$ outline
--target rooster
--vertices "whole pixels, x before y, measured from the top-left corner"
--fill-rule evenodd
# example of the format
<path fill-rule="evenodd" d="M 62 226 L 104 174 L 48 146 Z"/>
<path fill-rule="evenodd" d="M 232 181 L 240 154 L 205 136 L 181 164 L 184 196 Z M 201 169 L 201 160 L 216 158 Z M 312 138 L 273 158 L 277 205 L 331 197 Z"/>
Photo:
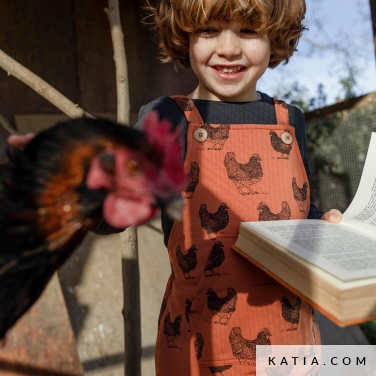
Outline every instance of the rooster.
<path fill-rule="evenodd" d="M 200 170 L 199 165 L 195 162 L 191 162 L 191 168 L 187 176 L 188 177 L 188 181 L 186 186 L 183 190 L 185 198 L 190 199 L 194 197 L 194 192 L 198 183 L 199 183 L 199 178 Z"/>
<path fill-rule="evenodd" d="M 292 326 L 288 329 L 286 330 L 297 330 L 297 326 L 299 322 L 300 316 L 301 299 L 298 296 L 295 304 L 291 304 L 287 297 L 284 295 L 281 299 L 282 307 L 282 316 L 286 322 L 288 322 L 292 324 Z"/>
<path fill-rule="evenodd" d="M 290 152 L 292 148 L 292 144 L 287 144 L 284 142 L 282 140 L 274 131 L 270 131 L 269 133 L 272 147 L 278 152 L 282 154 L 281 155 L 278 159 L 289 159 Z"/>
<path fill-rule="evenodd" d="M 234 288 L 228 288 L 226 296 L 222 298 L 218 297 L 215 291 L 211 289 L 208 289 L 206 295 L 208 296 L 207 301 L 207 305 L 210 312 L 214 315 L 218 316 L 219 320 L 214 322 L 222 325 L 227 325 L 232 315 L 236 311 L 237 294 Z"/>
<path fill-rule="evenodd" d="M 272 213 L 270 209 L 266 203 L 261 201 L 258 205 L 257 210 L 259 210 L 259 216 L 258 220 L 261 221 L 266 221 L 285 220 L 289 220 L 291 216 L 291 211 L 289 206 L 287 202 L 283 200 L 282 204 L 282 208 L 280 212 L 276 214 Z"/>
<path fill-rule="evenodd" d="M 252 190 L 251 186 L 259 182 L 263 176 L 263 172 L 261 164 L 261 157 L 256 153 L 252 155 L 247 163 L 243 164 L 239 163 L 235 158 L 235 154 L 232 152 L 228 152 L 225 157 L 224 162 L 227 172 L 229 179 L 233 181 L 236 187 L 241 195 L 257 194 L 258 192 Z"/>
<path fill-rule="evenodd" d="M 186 280 L 195 278 L 189 274 L 192 271 L 196 268 L 197 264 L 197 258 L 196 253 L 197 249 L 195 245 L 191 246 L 186 254 L 183 254 L 181 250 L 181 246 L 179 244 L 176 249 L 176 255 L 178 262 L 179 266 L 183 272 Z"/>
<path fill-rule="evenodd" d="M 257 335 L 256 339 L 252 340 L 245 339 L 242 335 L 240 327 L 235 327 L 230 331 L 229 340 L 231 346 L 233 354 L 242 364 L 255 365 L 256 363 L 256 345 L 271 345 L 271 342 L 269 338 L 271 334 L 268 328 L 263 328 Z"/>
<path fill-rule="evenodd" d="M 220 241 L 216 241 L 212 248 L 212 251 L 211 251 L 206 265 L 204 271 L 204 275 L 207 277 L 216 276 L 220 275 L 219 273 L 215 272 L 214 273 L 214 269 L 220 266 L 221 266 L 225 259 L 225 254 L 223 250 L 224 244 Z"/>
<path fill-rule="evenodd" d="M 229 124 L 222 124 L 218 127 L 213 127 L 209 124 L 202 124 L 201 127 L 207 131 L 207 138 L 205 142 L 210 142 L 213 146 L 207 149 L 209 150 L 222 150 L 225 143 L 229 136 L 230 126 Z"/>
<path fill-rule="evenodd" d="M 297 184 L 296 179 L 297 178 L 293 177 L 292 184 L 293 194 L 299 208 L 300 212 L 305 212 L 304 207 L 306 206 L 307 198 L 308 183 L 306 182 L 305 181 L 301 189 Z"/>
<path fill-rule="evenodd" d="M 202 333 L 197 333 L 196 336 L 196 338 L 194 342 L 194 347 L 196 355 L 196 359 L 198 360 L 202 357 L 202 353 L 204 345 L 204 339 Z"/>
<path fill-rule="evenodd" d="M 226 227 L 229 222 L 229 218 L 228 211 L 229 208 L 227 204 L 223 203 L 218 208 L 217 212 L 213 213 L 208 212 L 206 204 L 202 204 L 199 210 L 199 214 L 201 225 L 206 231 L 210 239 L 215 239 L 218 232 Z"/>
<path fill-rule="evenodd" d="M 169 348 L 177 348 L 176 344 L 175 346 L 175 341 L 177 341 L 180 337 L 181 332 L 180 328 L 180 324 L 182 320 L 180 313 L 172 322 L 170 317 L 170 313 L 169 311 L 164 320 L 164 333 L 166 337 L 167 341 L 167 344 Z"/>
<path fill-rule="evenodd" d="M 172 132 L 170 124 L 165 121 L 159 121 L 157 113 L 152 113 L 144 120 L 144 132 L 139 132 L 128 127 L 103 120 L 82 118 L 60 123 L 36 136 L 23 151 L 8 153 L 7 158 L 0 167 L 0 339 L 6 332 L 36 301 L 54 273 L 70 256 L 90 229 L 94 229 L 103 219 L 116 229 L 123 229 L 129 226 L 144 223 L 154 216 L 158 208 L 177 198 L 185 184 L 185 176 L 181 159 L 181 146 L 179 142 L 179 130 Z"/>

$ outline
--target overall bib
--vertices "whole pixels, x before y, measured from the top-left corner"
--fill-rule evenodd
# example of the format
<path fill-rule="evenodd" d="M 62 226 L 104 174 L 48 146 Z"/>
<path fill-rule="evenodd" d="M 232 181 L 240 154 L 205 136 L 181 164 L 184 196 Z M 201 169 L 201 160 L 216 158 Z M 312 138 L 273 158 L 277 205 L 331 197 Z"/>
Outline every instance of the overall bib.
<path fill-rule="evenodd" d="M 185 202 L 182 221 L 174 223 L 169 239 L 168 250 L 172 271 L 161 307 L 156 350 L 156 362 L 157 376 L 182 376 L 215 375 L 232 376 L 255 375 L 255 344 L 282 344 L 311 345 L 320 343 L 320 335 L 310 306 L 231 249 L 236 240 L 240 221 L 278 220 L 283 219 L 302 219 L 307 217 L 310 205 L 308 180 L 296 139 L 294 127 L 289 125 L 287 104 L 274 99 L 277 125 L 253 124 L 204 124 L 200 115 L 193 102 L 186 97 L 173 96 L 187 118 L 188 124 L 185 168 L 189 181 L 183 195 Z"/>

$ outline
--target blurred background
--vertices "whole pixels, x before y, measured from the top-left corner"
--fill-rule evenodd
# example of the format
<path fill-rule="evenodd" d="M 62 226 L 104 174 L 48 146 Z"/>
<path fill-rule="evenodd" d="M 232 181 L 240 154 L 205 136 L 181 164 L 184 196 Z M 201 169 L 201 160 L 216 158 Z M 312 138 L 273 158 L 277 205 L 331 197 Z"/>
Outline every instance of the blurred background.
<path fill-rule="evenodd" d="M 258 84 L 258 90 L 298 106 L 304 111 L 307 123 L 308 150 L 312 172 L 311 178 L 312 200 L 322 211 L 335 207 L 344 211 L 352 200 L 359 182 L 371 133 L 375 131 L 376 99 L 375 38 L 376 0 L 307 0 L 306 32 L 300 41 L 297 51 L 288 64 L 268 71 Z M 6 347 L 0 348 L 0 375 L 56 375 L 61 376 L 88 375 L 119 376 L 124 374 L 123 363 L 124 343 L 122 310 L 122 283 L 119 234 L 101 238 L 90 233 L 80 248 L 60 271 L 53 290 L 43 298 L 46 303 L 36 314 L 49 323 L 60 314 L 65 320 L 54 322 L 52 329 L 43 332 L 33 319 L 13 331 Z M 107 5 L 106 0 L 12 0 L 0 0 L 0 49 L 41 77 L 86 111 L 98 116 L 116 117 L 116 88 L 112 45 L 108 20 L 103 10 Z M 187 94 L 195 88 L 196 80 L 191 72 L 158 62 L 158 49 L 153 32 L 140 21 L 145 16 L 139 0 L 119 0 L 128 63 L 131 109 L 131 123 L 135 124 L 141 106 L 162 95 Z M 160 305 L 170 268 L 158 218 L 150 224 L 138 228 L 141 283 L 142 338 L 142 376 L 153 376 L 156 329 Z M 0 69 L 0 115 L 12 126 L 21 132 L 38 131 L 66 118 L 52 105 L 22 83 Z M 376 343 L 374 322 L 341 330 L 320 316 L 324 344 L 355 344 Z M 70 338 L 71 345 L 67 350 L 61 346 L 61 361 L 55 370 L 49 369 L 48 359 L 57 359 L 56 349 L 41 346 L 41 337 L 48 335 L 53 336 L 58 326 L 64 329 L 63 338 Z M 0 127 L 0 150 L 5 149 L 7 132 Z M 27 344 L 30 333 L 38 333 L 34 342 Z"/>

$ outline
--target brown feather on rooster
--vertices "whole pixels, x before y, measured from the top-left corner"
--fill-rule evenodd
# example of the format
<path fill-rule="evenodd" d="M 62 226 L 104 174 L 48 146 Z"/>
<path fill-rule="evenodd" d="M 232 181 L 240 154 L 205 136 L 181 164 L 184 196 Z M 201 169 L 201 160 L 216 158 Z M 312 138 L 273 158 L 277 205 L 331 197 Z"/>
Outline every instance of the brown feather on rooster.
<path fill-rule="evenodd" d="M 307 197 L 308 183 L 306 182 L 305 181 L 301 189 L 297 184 L 296 179 L 297 178 L 293 177 L 292 182 L 292 186 L 294 197 L 296 201 L 299 208 L 300 212 L 305 212 L 304 208 L 306 205 L 307 201 Z"/>
<path fill-rule="evenodd" d="M 183 195 L 184 198 L 190 199 L 194 197 L 194 192 L 198 183 L 199 183 L 199 178 L 200 170 L 199 165 L 195 162 L 191 162 L 191 168 L 187 176 L 188 179 L 187 184 L 183 190 L 184 194 Z"/>
<path fill-rule="evenodd" d="M 282 154 L 281 155 L 278 159 L 289 159 L 290 152 L 292 148 L 292 144 L 286 144 L 274 131 L 270 131 L 269 133 L 272 147 L 278 152 Z"/>
<path fill-rule="evenodd" d="M 185 279 L 194 279 L 194 277 L 189 274 L 192 271 L 196 268 L 197 264 L 197 257 L 196 255 L 197 249 L 195 245 L 192 245 L 188 250 L 186 254 L 183 254 L 180 245 L 178 245 L 176 249 L 176 254 L 179 266 L 183 272 L 185 277 Z"/>
<path fill-rule="evenodd" d="M 202 204 L 199 210 L 199 214 L 201 225 L 206 231 L 210 239 L 215 239 L 219 231 L 223 229 L 228 225 L 229 221 L 228 209 L 230 209 L 226 203 L 222 203 L 218 208 L 217 212 L 213 213 L 208 212 L 206 204 Z"/>
<path fill-rule="evenodd" d="M 6 160 L 0 165 L 0 237 L 1 241 L 0 260 L 0 339 L 6 332 L 37 300 L 55 271 L 66 261 L 88 232 L 104 219 L 113 227 L 119 229 L 143 223 L 152 218 L 159 207 L 163 207 L 180 196 L 186 178 L 181 160 L 181 144 L 179 140 L 180 130 L 173 131 L 169 122 L 160 120 L 155 112 L 144 118 L 144 133 L 106 120 L 82 118 L 61 123 L 37 135 L 23 150 L 8 154 Z"/>
<path fill-rule="evenodd" d="M 240 327 L 234 327 L 231 331 L 229 337 L 229 341 L 231 345 L 233 355 L 238 359 L 241 364 L 256 365 L 256 345 L 271 345 L 271 342 L 269 338 L 271 334 L 268 328 L 263 328 L 257 335 L 256 339 L 252 340 L 248 340 L 242 336 L 241 329 Z"/>
<path fill-rule="evenodd" d="M 229 137 L 230 125 L 228 124 L 222 124 L 218 126 L 220 127 L 213 127 L 209 124 L 202 124 L 201 127 L 207 131 L 207 139 L 204 141 L 212 144 L 212 147 L 208 148 L 208 150 L 222 150 L 224 145 L 226 141 Z"/>
<path fill-rule="evenodd" d="M 293 330 L 297 330 L 297 326 L 299 322 L 300 316 L 301 299 L 298 296 L 295 304 L 291 304 L 287 297 L 283 296 L 281 299 L 282 307 L 282 316 L 286 322 L 288 322 L 292 324 L 292 325 L 288 330 L 287 328 L 288 331 Z"/>
<path fill-rule="evenodd" d="M 232 180 L 241 195 L 258 194 L 258 192 L 252 190 L 251 186 L 259 182 L 263 176 L 263 172 L 261 162 L 261 157 L 256 153 L 252 155 L 247 163 L 243 164 L 236 161 L 234 152 L 227 152 L 224 160 L 224 164 L 226 168 L 227 174 L 230 180 Z"/>
<path fill-rule="evenodd" d="M 207 301 L 207 306 L 209 310 L 213 315 L 218 316 L 219 321 L 215 321 L 216 324 L 227 325 L 232 315 L 236 311 L 237 294 L 234 288 L 228 288 L 226 296 L 222 298 L 218 297 L 215 291 L 211 289 L 208 289 L 206 295 L 208 296 Z"/>
<path fill-rule="evenodd" d="M 170 313 L 169 311 L 164 320 L 164 333 L 166 337 L 167 341 L 167 344 L 169 348 L 177 348 L 176 344 L 175 346 L 175 341 L 177 341 L 180 337 L 181 332 L 180 328 L 180 324 L 182 320 L 182 318 L 180 314 L 175 318 L 173 322 L 172 322 L 170 317 Z"/>
<path fill-rule="evenodd" d="M 280 212 L 276 214 L 272 213 L 270 209 L 266 203 L 264 202 L 260 202 L 257 207 L 257 210 L 259 210 L 259 221 L 268 221 L 285 220 L 289 220 L 291 217 L 291 211 L 289 206 L 287 202 L 283 200 L 282 204 L 282 208 Z"/>

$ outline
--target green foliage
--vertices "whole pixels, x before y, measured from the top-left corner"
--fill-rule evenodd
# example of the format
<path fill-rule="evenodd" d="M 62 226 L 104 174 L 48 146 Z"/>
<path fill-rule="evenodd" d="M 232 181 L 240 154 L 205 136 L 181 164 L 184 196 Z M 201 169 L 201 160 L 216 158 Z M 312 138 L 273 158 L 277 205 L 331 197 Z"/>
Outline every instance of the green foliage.
<path fill-rule="evenodd" d="M 361 324 L 360 326 L 363 332 L 367 338 L 371 345 L 376 345 L 376 320 Z"/>
<path fill-rule="evenodd" d="M 300 85 L 298 81 L 294 81 L 291 85 L 282 85 L 276 92 L 274 96 L 276 98 L 281 99 L 292 105 L 299 107 L 303 112 L 306 112 L 321 108 L 326 106 L 327 95 L 323 84 L 318 84 L 317 89 L 316 95 L 312 97 L 309 97 L 309 89 L 301 84 Z"/>
<path fill-rule="evenodd" d="M 355 68 L 351 66 L 349 66 L 347 72 L 347 73 L 344 77 L 340 77 L 339 82 L 341 84 L 342 88 L 339 94 L 339 96 L 337 96 L 337 101 L 342 99 L 341 93 L 342 94 L 343 92 L 345 100 L 346 99 L 353 98 L 357 96 L 356 92 L 357 82 L 356 75 L 357 77 L 357 72 Z"/>

